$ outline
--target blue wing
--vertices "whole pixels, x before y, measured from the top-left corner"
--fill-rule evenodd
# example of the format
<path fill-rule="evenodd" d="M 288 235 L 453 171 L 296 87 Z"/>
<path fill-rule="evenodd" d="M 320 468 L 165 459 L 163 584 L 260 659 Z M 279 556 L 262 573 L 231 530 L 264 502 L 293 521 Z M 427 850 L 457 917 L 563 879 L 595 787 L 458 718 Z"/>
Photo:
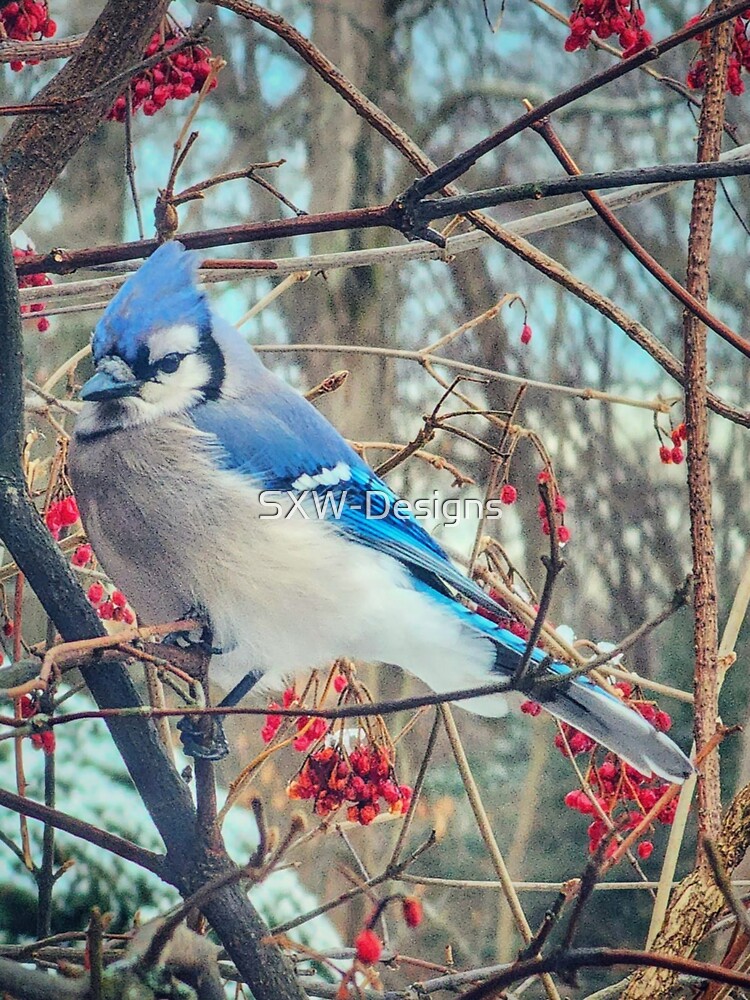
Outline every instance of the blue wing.
<path fill-rule="evenodd" d="M 281 382 L 275 393 L 267 394 L 252 407 L 233 401 L 208 402 L 190 413 L 196 427 L 215 436 L 221 448 L 222 466 L 244 474 L 265 489 L 306 497 L 305 508 L 326 519 L 349 539 L 395 558 L 419 579 L 444 595 L 447 587 L 480 606 L 500 615 L 507 614 L 476 584 L 455 568 L 439 544 L 425 531 L 404 504 L 396 506 L 398 497 L 363 461 L 330 424 L 307 400 L 293 393 Z"/>

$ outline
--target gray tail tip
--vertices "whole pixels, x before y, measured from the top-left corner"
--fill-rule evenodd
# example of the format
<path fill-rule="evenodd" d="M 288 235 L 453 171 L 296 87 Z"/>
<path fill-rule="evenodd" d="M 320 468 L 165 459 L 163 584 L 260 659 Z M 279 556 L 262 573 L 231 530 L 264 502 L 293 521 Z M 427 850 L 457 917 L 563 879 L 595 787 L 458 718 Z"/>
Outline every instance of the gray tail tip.
<path fill-rule="evenodd" d="M 697 772 L 695 765 L 671 739 L 663 733 L 658 731 L 653 733 L 649 746 L 645 751 L 644 755 L 653 772 L 663 778 L 672 782 L 681 784 L 693 774 Z"/>

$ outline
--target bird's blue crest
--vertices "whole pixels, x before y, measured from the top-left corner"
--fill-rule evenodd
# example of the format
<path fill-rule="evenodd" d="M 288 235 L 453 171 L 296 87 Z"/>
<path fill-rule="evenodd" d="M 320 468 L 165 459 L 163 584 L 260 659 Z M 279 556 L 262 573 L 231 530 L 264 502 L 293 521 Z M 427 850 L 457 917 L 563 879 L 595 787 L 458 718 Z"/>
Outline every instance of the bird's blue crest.
<path fill-rule="evenodd" d="M 179 324 L 191 324 L 201 331 L 210 325 L 210 312 L 204 294 L 198 289 L 195 278 L 200 259 L 196 253 L 187 250 L 178 241 L 169 241 L 158 248 L 133 276 L 129 278 L 110 303 L 95 329 L 92 342 L 93 355 L 96 361 L 107 355 L 116 354 L 131 364 L 155 331 Z"/>

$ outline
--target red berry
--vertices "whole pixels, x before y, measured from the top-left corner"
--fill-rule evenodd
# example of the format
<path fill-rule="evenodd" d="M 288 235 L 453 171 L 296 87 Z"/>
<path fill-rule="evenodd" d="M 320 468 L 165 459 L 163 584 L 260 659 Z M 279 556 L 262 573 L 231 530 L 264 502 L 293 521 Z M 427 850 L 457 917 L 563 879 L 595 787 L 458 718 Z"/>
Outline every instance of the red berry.
<path fill-rule="evenodd" d="M 520 707 L 520 711 L 533 717 L 537 716 L 542 712 L 542 707 L 539 703 L 529 700 L 525 700 Z"/>
<path fill-rule="evenodd" d="M 100 605 L 97 610 L 99 617 L 103 620 L 112 620 L 114 616 L 115 608 L 114 604 L 108 600 Z"/>
<path fill-rule="evenodd" d="M 517 489 L 512 485 L 506 482 L 503 486 L 500 492 L 500 499 L 503 504 L 510 505 L 516 502 L 518 494 L 517 493 Z"/>
<path fill-rule="evenodd" d="M 112 602 L 115 606 L 120 608 L 124 607 L 127 603 L 127 599 L 123 593 L 118 590 L 114 590 L 111 595 Z"/>
<path fill-rule="evenodd" d="M 91 560 L 93 553 L 91 545 L 86 543 L 77 547 L 71 560 L 74 566 L 81 567 L 85 566 Z"/>
<path fill-rule="evenodd" d="M 48 19 L 44 24 L 41 30 L 44 37 L 47 38 L 53 37 L 57 30 L 57 23 L 52 19 Z"/>
<path fill-rule="evenodd" d="M 666 732 L 671 728 L 672 722 L 671 716 L 666 712 L 662 711 L 658 711 L 654 723 L 656 728 L 661 731 Z"/>
<path fill-rule="evenodd" d="M 653 843 L 649 841 L 643 841 L 638 844 L 637 852 L 640 859 L 647 860 L 652 854 L 654 847 Z"/>
<path fill-rule="evenodd" d="M 39 332 L 44 333 L 48 331 L 50 326 L 49 320 L 45 317 L 43 317 L 38 320 L 37 324 L 37 328 Z"/>
<path fill-rule="evenodd" d="M 423 916 L 422 905 L 420 901 L 415 897 L 410 896 L 403 899 L 402 905 L 404 920 L 408 927 L 415 928 L 421 924 Z"/>
<path fill-rule="evenodd" d="M 17 72 L 21 71 L 23 68 L 23 62 L 19 60 L 12 60 L 10 63 L 10 67 L 12 71 Z"/>
<path fill-rule="evenodd" d="M 564 798 L 564 802 L 565 806 L 571 809 L 577 810 L 580 797 L 580 791 L 576 789 L 567 793 Z"/>
<path fill-rule="evenodd" d="M 45 523 L 53 538 L 57 540 L 59 537 L 61 529 L 61 524 L 59 512 L 57 508 L 54 506 L 50 508 L 45 516 Z"/>
<path fill-rule="evenodd" d="M 570 540 L 571 534 L 569 529 L 564 525 L 560 525 L 557 530 L 557 534 L 558 540 L 561 544 L 566 544 Z"/>
<path fill-rule="evenodd" d="M 100 603 L 104 596 L 104 589 L 103 584 L 99 581 L 92 583 L 87 592 L 88 600 L 95 605 Z"/>
<path fill-rule="evenodd" d="M 69 496 L 62 501 L 60 505 L 60 518 L 62 526 L 70 526 L 76 523 L 79 518 L 79 513 L 76 501 L 73 496 Z"/>
<path fill-rule="evenodd" d="M 532 330 L 529 324 L 524 323 L 521 334 L 520 338 L 522 345 L 528 345 L 532 337 Z"/>
<path fill-rule="evenodd" d="M 663 464 L 671 464 L 673 460 L 672 453 L 672 449 L 665 446 L 660 446 L 659 453 L 660 459 Z"/>
<path fill-rule="evenodd" d="M 382 953 L 383 946 L 378 936 L 372 929 L 366 928 L 359 933 L 354 942 L 357 958 L 364 964 L 372 964 L 378 961 Z"/>
<path fill-rule="evenodd" d="M 15 629 L 14 621 L 12 619 L 8 619 L 3 626 L 3 634 L 7 637 L 12 637 L 14 633 Z"/>
<path fill-rule="evenodd" d="M 684 460 L 684 454 L 681 448 L 676 446 L 671 451 L 671 461 L 675 464 L 681 464 Z"/>
<path fill-rule="evenodd" d="M 348 682 L 346 676 L 342 674 L 338 674 L 334 679 L 333 684 L 334 689 L 336 693 L 342 693 L 348 686 Z"/>

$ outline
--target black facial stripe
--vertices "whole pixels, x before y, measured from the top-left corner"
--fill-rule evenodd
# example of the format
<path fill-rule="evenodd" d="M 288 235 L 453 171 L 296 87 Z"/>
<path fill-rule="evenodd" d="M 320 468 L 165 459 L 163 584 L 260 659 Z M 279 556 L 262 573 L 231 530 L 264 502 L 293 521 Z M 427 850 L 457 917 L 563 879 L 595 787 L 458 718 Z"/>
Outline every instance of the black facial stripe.
<path fill-rule="evenodd" d="M 215 400 L 219 397 L 225 376 L 225 364 L 224 357 L 212 334 L 210 323 L 200 329 L 200 352 L 208 364 L 211 373 L 208 381 L 202 389 L 205 400 Z"/>

